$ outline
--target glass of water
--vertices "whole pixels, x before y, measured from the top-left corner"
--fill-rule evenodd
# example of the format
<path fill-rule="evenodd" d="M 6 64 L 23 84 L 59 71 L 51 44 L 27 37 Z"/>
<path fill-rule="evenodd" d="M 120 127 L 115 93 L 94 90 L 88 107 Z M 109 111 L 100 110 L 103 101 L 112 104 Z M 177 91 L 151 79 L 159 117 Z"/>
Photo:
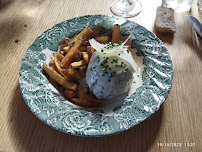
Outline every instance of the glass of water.
<path fill-rule="evenodd" d="M 194 0 L 162 0 L 162 2 L 163 6 L 174 9 L 176 13 L 177 12 L 178 13 L 182 12 L 186 12 L 190 10 L 192 6 Z"/>
<path fill-rule="evenodd" d="M 114 14 L 121 17 L 132 17 L 137 15 L 141 12 L 142 8 L 142 7 L 141 3 L 137 0 L 116 0 L 111 4 L 110 9 L 112 12 Z"/>

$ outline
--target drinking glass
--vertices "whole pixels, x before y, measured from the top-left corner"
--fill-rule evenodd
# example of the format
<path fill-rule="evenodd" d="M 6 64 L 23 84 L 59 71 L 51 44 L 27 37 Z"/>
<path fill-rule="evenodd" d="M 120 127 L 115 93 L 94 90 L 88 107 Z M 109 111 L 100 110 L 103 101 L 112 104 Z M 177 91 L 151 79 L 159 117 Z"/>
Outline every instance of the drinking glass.
<path fill-rule="evenodd" d="M 175 11 L 175 12 L 179 13 L 181 12 L 185 12 L 189 11 L 192 6 L 194 0 L 162 0 L 162 2 L 163 6 L 174 9 Z"/>
<path fill-rule="evenodd" d="M 142 8 L 142 7 L 141 3 L 137 0 L 116 0 L 111 4 L 110 9 L 112 12 L 114 14 L 121 17 L 133 17 L 137 15 L 141 12 Z"/>

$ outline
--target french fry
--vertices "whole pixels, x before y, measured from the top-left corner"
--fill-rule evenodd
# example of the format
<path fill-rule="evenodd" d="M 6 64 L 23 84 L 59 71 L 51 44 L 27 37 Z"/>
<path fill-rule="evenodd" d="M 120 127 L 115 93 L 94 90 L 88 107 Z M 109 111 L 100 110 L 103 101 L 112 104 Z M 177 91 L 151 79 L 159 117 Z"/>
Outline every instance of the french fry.
<path fill-rule="evenodd" d="M 79 61 L 80 60 L 82 55 L 80 51 L 81 50 L 77 50 L 74 54 L 74 57 L 75 61 Z"/>
<path fill-rule="evenodd" d="M 55 63 L 54 62 L 54 58 L 50 60 L 49 65 L 50 66 L 54 65 Z"/>
<path fill-rule="evenodd" d="M 73 42 L 72 43 L 74 42 L 73 46 L 70 49 L 67 53 L 64 58 L 61 62 L 61 66 L 62 68 L 66 68 L 71 64 L 74 59 L 74 53 L 78 50 L 79 50 L 80 47 L 83 41 L 92 33 L 92 29 L 89 27 L 88 27 L 85 29 L 75 37 Z"/>
<path fill-rule="evenodd" d="M 94 101 L 88 102 L 87 100 L 83 99 L 76 98 L 72 98 L 71 101 L 75 104 L 79 106 L 81 106 L 91 108 L 100 107 L 101 105 L 101 103 L 95 102 Z"/>
<path fill-rule="evenodd" d="M 79 60 L 81 61 L 71 63 L 71 66 L 72 68 L 76 68 L 81 67 L 87 65 L 87 62 L 84 60 Z"/>
<path fill-rule="evenodd" d="M 63 48 L 64 53 L 67 54 L 70 49 L 74 46 L 75 42 L 76 41 L 77 41 L 76 37 L 72 39 L 70 43 L 69 41 L 69 45 Z"/>
<path fill-rule="evenodd" d="M 54 70 L 50 68 L 45 65 L 43 65 L 43 70 L 45 70 L 48 75 L 54 80 L 60 84 L 64 87 L 71 90 L 76 91 L 77 87 L 77 85 L 71 82 L 67 81 L 64 77 L 59 74 Z"/>
<path fill-rule="evenodd" d="M 59 73 L 63 75 L 61 76 L 63 76 L 68 80 L 72 79 L 71 78 L 68 73 L 68 70 L 66 69 L 62 69 L 60 65 L 60 61 L 65 57 L 60 54 L 55 54 L 54 63 L 55 61 L 55 66 L 56 66 Z"/>
<path fill-rule="evenodd" d="M 66 55 L 69 50 L 70 50 L 70 46 L 67 46 L 62 49 L 63 50 Z"/>
<path fill-rule="evenodd" d="M 93 47 L 89 46 L 87 48 L 87 52 L 89 56 L 89 60 L 90 59 L 95 51 Z"/>
<path fill-rule="evenodd" d="M 59 73 L 59 72 L 55 64 L 56 63 L 52 64 L 51 66 L 48 66 L 55 71 Z"/>
<path fill-rule="evenodd" d="M 81 52 L 82 56 L 85 62 L 86 61 L 88 64 L 89 60 L 89 56 L 87 52 Z"/>
<path fill-rule="evenodd" d="M 112 26 L 112 42 L 117 43 L 119 43 L 120 27 L 118 24 L 116 24 Z"/>
<path fill-rule="evenodd" d="M 58 83 L 54 80 L 51 78 L 49 78 L 49 82 L 58 90 L 59 90 Z"/>
<path fill-rule="evenodd" d="M 54 60 L 55 62 L 54 63 L 56 67 L 56 69 L 54 69 L 68 80 L 72 80 L 74 79 L 78 80 L 81 79 L 81 72 L 74 69 L 70 67 L 69 67 L 66 69 L 62 69 L 59 63 L 60 63 L 60 61 L 65 57 L 59 54 L 56 54 Z"/>
<path fill-rule="evenodd" d="M 97 36 L 99 33 L 102 27 L 101 25 L 97 25 L 93 30 L 93 31 L 82 44 L 82 45 L 88 47 L 86 46 L 90 46 L 90 44 L 88 40 L 92 38 L 98 37 Z"/>
<path fill-rule="evenodd" d="M 63 94 L 65 95 L 63 96 L 66 96 L 68 98 L 72 98 L 76 97 L 76 92 L 68 89 L 66 89 Z"/>
<path fill-rule="evenodd" d="M 93 30 L 93 31 L 87 39 L 88 40 L 92 38 L 95 38 L 99 33 L 102 27 L 101 25 L 97 25 Z"/>
<path fill-rule="evenodd" d="M 57 58 L 58 61 L 60 61 L 65 57 L 62 55 L 57 53 L 53 53 L 53 55 L 56 59 Z"/>
<path fill-rule="evenodd" d="M 97 37 L 94 39 L 100 43 L 103 43 L 104 44 L 108 42 L 109 41 L 109 37 L 107 36 L 99 36 L 101 37 Z"/>

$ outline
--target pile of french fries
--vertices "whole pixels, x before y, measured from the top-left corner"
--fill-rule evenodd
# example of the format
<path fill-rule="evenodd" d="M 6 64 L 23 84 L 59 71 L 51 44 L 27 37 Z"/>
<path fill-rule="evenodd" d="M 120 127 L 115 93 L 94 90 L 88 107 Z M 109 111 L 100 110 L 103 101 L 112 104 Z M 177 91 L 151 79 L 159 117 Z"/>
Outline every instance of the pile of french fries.
<path fill-rule="evenodd" d="M 99 34 L 102 27 L 101 25 L 98 25 L 92 30 L 89 26 L 73 38 L 71 39 L 67 38 L 63 38 L 62 43 L 60 49 L 60 53 L 53 53 L 53 57 L 49 63 L 49 65 L 43 65 L 43 69 L 46 73 L 49 80 L 61 93 L 64 96 L 71 102 L 77 105 L 85 107 L 98 107 L 102 104 L 95 102 L 95 98 L 90 91 L 86 92 L 80 89 L 79 88 L 79 80 L 85 75 L 86 69 L 81 67 L 87 67 L 88 64 L 91 57 L 95 51 L 89 44 L 89 39 L 93 38 L 97 41 L 101 43 L 107 43 L 111 41 L 115 43 L 119 43 L 120 26 L 116 24 L 112 26 L 112 31 L 109 31 L 103 35 Z"/>

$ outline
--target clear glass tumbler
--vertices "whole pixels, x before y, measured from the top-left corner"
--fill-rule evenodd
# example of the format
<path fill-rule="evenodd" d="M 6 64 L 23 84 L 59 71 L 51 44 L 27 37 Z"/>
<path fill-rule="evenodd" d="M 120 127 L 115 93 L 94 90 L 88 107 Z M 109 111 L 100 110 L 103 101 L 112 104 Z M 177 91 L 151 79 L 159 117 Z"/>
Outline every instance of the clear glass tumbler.
<path fill-rule="evenodd" d="M 114 14 L 121 17 L 133 17 L 137 15 L 141 12 L 142 8 L 142 7 L 141 3 L 137 0 L 115 0 L 111 5 L 110 9 L 112 12 Z"/>
<path fill-rule="evenodd" d="M 176 13 L 177 12 L 178 13 L 182 12 L 186 12 L 190 10 L 192 6 L 194 0 L 162 0 L 162 2 L 163 6 L 174 9 Z"/>

